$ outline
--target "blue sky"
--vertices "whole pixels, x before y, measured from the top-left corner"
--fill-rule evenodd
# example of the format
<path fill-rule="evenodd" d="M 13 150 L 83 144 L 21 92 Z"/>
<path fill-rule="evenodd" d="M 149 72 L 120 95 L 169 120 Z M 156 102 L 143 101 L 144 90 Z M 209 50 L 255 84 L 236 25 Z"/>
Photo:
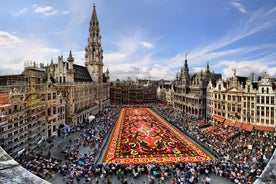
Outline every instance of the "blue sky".
<path fill-rule="evenodd" d="M 270 77 L 276 77 L 276 0 L 173 0 L 142 0 L 132 1 L 118 0 L 114 1 L 94 0 L 10 0 L 0 2 L 0 58 L 1 64 L 0 75 L 22 73 L 24 66 L 24 61 L 30 60 L 45 64 L 50 63 L 51 57 L 56 64 L 58 56 L 63 55 L 66 59 L 71 49 L 76 63 L 84 66 L 84 49 L 87 44 L 89 22 L 91 18 L 93 3 L 95 3 L 99 20 L 102 39 L 102 45 L 104 52 L 104 71 L 108 67 L 110 72 L 111 80 L 132 78 L 163 79 L 173 80 L 184 64 L 185 54 L 187 55 L 190 72 L 196 72 L 204 69 L 209 61 L 210 69 L 216 73 L 221 73 L 224 78 L 233 76 L 233 69 L 237 70 L 237 75 L 246 76 L 253 72 L 259 74 L 267 73 Z"/>

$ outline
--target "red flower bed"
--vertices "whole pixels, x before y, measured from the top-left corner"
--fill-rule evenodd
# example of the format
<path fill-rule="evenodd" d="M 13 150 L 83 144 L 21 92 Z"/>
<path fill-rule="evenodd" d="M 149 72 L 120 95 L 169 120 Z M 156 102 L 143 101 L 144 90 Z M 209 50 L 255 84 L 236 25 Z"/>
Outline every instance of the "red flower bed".
<path fill-rule="evenodd" d="M 181 162 L 199 162 L 209 160 L 212 158 L 195 145 L 179 131 L 148 108 L 123 108 L 118 119 L 103 162 L 109 163 L 130 164 L 135 164 L 156 162 L 160 163 Z"/>

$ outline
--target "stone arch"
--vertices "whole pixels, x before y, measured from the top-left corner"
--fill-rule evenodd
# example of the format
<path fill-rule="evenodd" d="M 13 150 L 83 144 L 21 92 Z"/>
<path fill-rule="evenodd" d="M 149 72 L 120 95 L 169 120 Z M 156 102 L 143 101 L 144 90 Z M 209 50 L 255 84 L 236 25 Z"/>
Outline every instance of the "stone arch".
<path fill-rule="evenodd" d="M 58 128 L 58 137 L 61 137 L 64 132 L 64 126 L 65 128 L 64 124 L 60 124 Z"/>

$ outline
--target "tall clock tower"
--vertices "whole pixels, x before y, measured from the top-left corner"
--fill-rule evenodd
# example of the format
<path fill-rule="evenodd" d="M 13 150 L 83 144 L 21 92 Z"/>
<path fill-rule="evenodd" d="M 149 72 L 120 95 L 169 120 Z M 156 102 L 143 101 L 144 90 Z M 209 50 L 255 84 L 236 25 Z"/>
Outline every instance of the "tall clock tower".
<path fill-rule="evenodd" d="M 101 44 L 101 37 L 100 32 L 99 23 L 96 12 L 96 8 L 94 4 L 93 9 L 92 16 L 90 21 L 89 30 L 88 44 L 85 49 L 85 65 L 88 70 L 93 82 L 102 83 L 103 81 L 103 50 Z"/>

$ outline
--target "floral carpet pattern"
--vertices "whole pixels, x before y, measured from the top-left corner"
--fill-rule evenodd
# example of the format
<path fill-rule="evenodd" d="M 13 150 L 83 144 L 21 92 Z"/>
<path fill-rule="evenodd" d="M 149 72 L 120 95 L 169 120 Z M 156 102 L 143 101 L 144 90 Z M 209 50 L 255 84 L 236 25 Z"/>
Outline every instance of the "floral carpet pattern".
<path fill-rule="evenodd" d="M 144 164 L 156 162 L 159 163 L 186 162 L 198 162 L 207 161 L 213 159 L 209 155 L 202 150 L 193 143 L 176 128 L 153 112 L 150 108 L 122 108 L 119 117 L 117 121 L 105 155 L 104 162 L 107 163 L 130 164 Z"/>

